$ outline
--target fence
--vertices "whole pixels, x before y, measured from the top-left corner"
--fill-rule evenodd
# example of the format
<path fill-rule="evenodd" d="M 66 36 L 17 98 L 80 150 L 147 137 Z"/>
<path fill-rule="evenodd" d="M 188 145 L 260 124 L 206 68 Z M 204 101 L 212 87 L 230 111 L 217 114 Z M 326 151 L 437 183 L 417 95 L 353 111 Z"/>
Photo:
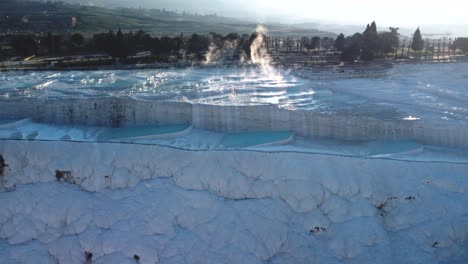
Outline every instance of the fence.
<path fill-rule="evenodd" d="M 394 58 L 398 60 L 406 60 L 418 62 L 433 63 L 442 63 L 462 61 L 468 61 L 468 56 L 459 50 L 452 47 L 452 39 L 427 39 L 424 41 L 424 45 L 423 49 L 418 51 L 412 50 L 412 41 L 403 40 L 395 51 L 394 54 Z"/>
<path fill-rule="evenodd" d="M 288 38 L 279 38 L 267 37 L 266 45 L 268 52 L 275 62 L 284 65 L 292 64 L 307 65 L 335 65 L 340 63 L 340 52 L 335 50 L 333 41 L 330 39 L 322 40 L 306 47 L 300 39 Z M 393 59 L 400 62 L 444 63 L 462 61 L 468 61 L 468 56 L 459 50 L 452 48 L 452 39 L 427 39 L 422 50 L 416 51 L 412 50 L 411 45 L 411 41 L 406 40 L 402 40 L 392 54 L 385 54 L 385 57 Z"/>

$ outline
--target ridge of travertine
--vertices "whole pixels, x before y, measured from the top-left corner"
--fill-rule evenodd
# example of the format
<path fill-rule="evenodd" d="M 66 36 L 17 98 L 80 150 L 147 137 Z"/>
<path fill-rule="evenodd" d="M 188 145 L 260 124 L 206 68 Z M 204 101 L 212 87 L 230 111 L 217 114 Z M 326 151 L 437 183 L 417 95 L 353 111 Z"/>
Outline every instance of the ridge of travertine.
<path fill-rule="evenodd" d="M 157 146 L 92 143 L 23 141 L 1 141 L 0 153 L 8 165 L 0 179 L 0 257 L 0 263 L 84 263 L 84 252 L 93 252 L 93 263 L 134 263 L 133 256 L 138 255 L 141 263 L 374 263 L 431 263 L 437 262 L 462 263 L 468 258 L 468 195 L 468 164 L 461 164 L 399 161 L 301 153 L 275 153 L 244 151 L 189 151 Z"/>

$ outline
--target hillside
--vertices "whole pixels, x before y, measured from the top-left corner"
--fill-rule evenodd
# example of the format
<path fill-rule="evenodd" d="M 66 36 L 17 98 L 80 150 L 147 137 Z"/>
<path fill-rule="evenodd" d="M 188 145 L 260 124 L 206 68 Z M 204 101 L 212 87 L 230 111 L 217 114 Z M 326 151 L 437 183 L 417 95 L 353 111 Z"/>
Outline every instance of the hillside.
<path fill-rule="evenodd" d="M 199 15 L 154 9 L 116 8 L 106 8 L 98 6 L 90 6 L 58 2 L 45 2 L 14 0 L 2 0 L 0 4 L 0 32 L 13 31 L 44 32 L 48 31 L 59 32 L 81 31 L 87 33 L 92 33 L 106 31 L 110 29 L 122 28 L 124 30 L 137 30 L 142 29 L 154 35 L 171 35 L 215 32 L 221 34 L 226 34 L 232 32 L 241 33 L 251 33 L 256 28 L 256 23 L 249 23 L 234 19 L 212 15 Z M 296 27 L 288 25 L 275 24 L 267 26 L 270 35 L 279 36 L 335 36 L 334 33 L 325 32 L 310 28 Z M 76 23 L 72 22 L 76 18 Z"/>

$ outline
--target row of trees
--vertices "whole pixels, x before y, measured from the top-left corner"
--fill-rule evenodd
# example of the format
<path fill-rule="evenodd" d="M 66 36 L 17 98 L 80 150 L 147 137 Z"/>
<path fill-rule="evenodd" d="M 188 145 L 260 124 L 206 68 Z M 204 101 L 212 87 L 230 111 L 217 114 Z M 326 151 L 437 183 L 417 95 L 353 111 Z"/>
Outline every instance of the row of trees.
<path fill-rule="evenodd" d="M 341 60 L 343 61 L 352 62 L 359 58 L 365 61 L 369 61 L 375 58 L 383 57 L 389 53 L 394 54 L 397 52 L 399 45 L 399 28 L 390 27 L 388 31 L 378 32 L 375 21 L 369 25 L 369 23 L 363 33 L 357 33 L 351 36 L 346 37 L 342 34 L 339 35 L 335 41 L 335 49 L 341 51 Z M 414 33 L 408 49 L 410 48 L 415 52 L 420 52 L 424 50 L 425 44 L 420 30 L 418 27 Z M 452 50 L 459 50 L 466 54 L 468 51 L 468 38 L 458 38 L 448 47 Z"/>
<path fill-rule="evenodd" d="M 344 61 L 352 62 L 359 58 L 365 61 L 369 61 L 379 57 L 383 57 L 387 54 L 391 53 L 392 54 L 396 52 L 399 46 L 399 34 L 398 32 L 399 28 L 391 27 L 390 26 L 389 31 L 378 32 L 376 23 L 372 22 L 369 26 L 369 23 L 363 33 L 357 33 L 351 36 L 345 37 L 342 33 L 338 36 L 335 42 L 335 47 L 337 50 L 342 51 L 341 58 Z M 418 27 L 413 36 L 411 43 L 411 49 L 416 52 L 421 52 L 424 48 L 424 41 L 419 28 Z M 463 49 L 464 38 L 459 38 L 451 48 L 464 50 Z"/>
<path fill-rule="evenodd" d="M 28 56 L 42 54 L 57 54 L 63 51 L 80 51 L 84 47 L 85 39 L 83 35 L 76 33 L 68 37 L 64 37 L 59 35 L 55 35 L 51 33 L 47 33 L 45 36 L 41 35 L 31 34 L 21 34 L 7 37 L 10 39 L 10 44 L 13 50 L 13 55 L 18 56 Z"/>
<path fill-rule="evenodd" d="M 231 49 L 233 60 L 242 56 L 249 56 L 250 52 L 250 47 L 253 41 L 257 37 L 257 33 L 240 35 L 236 33 L 231 33 L 224 36 L 212 32 L 205 35 L 193 34 L 189 37 L 185 37 L 182 33 L 178 36 L 174 37 L 153 37 L 143 31 L 138 31 L 135 35 L 131 32 L 124 34 L 120 30 L 115 34 L 111 31 L 94 35 L 92 39 L 93 44 L 97 50 L 106 52 L 114 58 L 123 58 L 133 55 L 138 51 L 151 51 L 154 56 L 169 56 L 184 57 L 188 56 L 199 60 L 204 59 L 207 52 L 219 52 L 224 49 Z"/>
<path fill-rule="evenodd" d="M 206 35 L 193 34 L 189 36 L 180 35 L 175 37 L 153 37 L 142 30 L 135 32 L 124 33 L 120 29 L 116 32 L 111 30 L 105 33 L 99 33 L 87 38 L 79 33 L 68 35 L 57 35 L 50 33 L 43 35 L 24 34 L 10 36 L 10 45 L 13 49 L 13 55 L 20 56 L 69 54 L 87 52 L 104 52 L 115 58 L 124 58 L 134 55 L 140 51 L 151 51 L 152 55 L 166 58 L 170 56 L 181 58 L 190 58 L 196 60 L 202 60 L 209 51 L 218 54 L 230 49 L 228 56 L 233 59 L 243 58 L 248 59 L 252 42 L 258 35 L 254 31 L 252 35 L 232 33 L 225 36 L 214 33 L 210 33 Z M 356 33 L 351 36 L 339 35 L 336 39 L 315 37 L 310 38 L 304 37 L 290 46 L 297 45 L 301 49 L 314 50 L 323 47 L 332 47 L 341 52 L 341 61 L 353 62 L 357 59 L 368 61 L 396 52 L 399 46 L 399 37 L 398 28 L 389 27 L 389 31 L 378 32 L 376 22 L 367 25 L 363 33 Z M 411 47 L 414 51 L 421 51 L 425 47 L 419 27 L 413 35 Z M 450 48 L 460 50 L 468 54 L 468 38 L 457 38 Z M 278 39 L 266 38 L 272 48 L 279 43 Z M 0 49 L 0 57 L 7 57 L 6 51 Z"/>
<path fill-rule="evenodd" d="M 240 35 L 236 33 L 231 33 L 225 36 L 214 33 L 210 33 L 206 35 L 193 34 L 187 37 L 182 34 L 175 37 L 153 37 L 141 30 L 134 33 L 132 31 L 125 33 L 119 29 L 116 33 L 112 30 L 108 31 L 110 32 L 94 34 L 91 38 L 87 38 L 79 33 L 75 33 L 69 36 L 61 36 L 50 33 L 46 35 L 17 35 L 11 37 L 11 45 L 16 56 L 47 55 L 70 54 L 88 52 L 104 52 L 115 58 L 124 58 L 132 56 L 141 51 L 151 51 L 152 55 L 157 56 L 173 56 L 180 57 L 189 56 L 195 59 L 203 59 L 205 55 L 209 50 L 220 51 L 227 48 L 231 49 L 233 59 L 243 56 L 249 56 L 250 52 L 250 46 L 255 38 L 257 37 L 257 33 Z"/>
<path fill-rule="evenodd" d="M 368 61 L 378 57 L 382 57 L 387 53 L 391 53 L 395 52 L 399 45 L 399 34 L 398 32 L 399 28 L 390 27 L 388 31 L 378 32 L 376 23 L 372 22 L 369 26 L 369 23 L 363 33 L 355 33 L 354 35 L 346 37 L 342 34 L 338 36 L 335 42 L 335 50 L 342 51 L 341 58 L 344 61 L 352 62 L 359 58 L 365 61 Z"/>
<path fill-rule="evenodd" d="M 464 54 L 468 53 L 468 38 L 457 38 L 452 45 L 452 49 L 457 49 L 461 50 Z"/>
<path fill-rule="evenodd" d="M 306 49 L 308 53 L 309 52 L 313 50 L 318 50 L 322 48 L 328 49 L 328 48 L 333 46 L 335 41 L 333 38 L 325 37 L 321 38 L 318 36 L 314 36 L 310 38 L 305 36 L 299 40 L 299 41 L 294 44 L 292 39 L 286 39 L 285 43 L 283 43 L 283 48 L 285 45 L 287 50 L 293 50 L 297 49 L 301 50 Z M 279 39 L 273 39 L 273 40 L 270 46 L 275 49 L 278 50 L 279 43 Z"/>

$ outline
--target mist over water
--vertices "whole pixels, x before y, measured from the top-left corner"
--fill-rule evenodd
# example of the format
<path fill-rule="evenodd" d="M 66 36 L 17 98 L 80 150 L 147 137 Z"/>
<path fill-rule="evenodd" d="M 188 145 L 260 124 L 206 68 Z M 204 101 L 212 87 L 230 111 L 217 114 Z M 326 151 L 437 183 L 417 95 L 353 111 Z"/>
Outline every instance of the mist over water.
<path fill-rule="evenodd" d="M 249 66 L 258 67 L 260 70 L 259 74 L 260 74 L 259 78 L 275 79 L 280 83 L 283 79 L 283 74 L 276 69 L 273 65 L 272 60 L 268 53 L 266 39 L 267 29 L 262 25 L 257 25 L 255 32 L 255 37 L 250 46 L 250 53 L 248 57 L 242 50 L 241 52 L 238 63 L 244 66 Z M 204 65 L 221 65 L 227 60 L 232 60 L 235 51 L 239 43 L 238 39 L 224 41 L 222 47 L 218 47 L 211 41 L 208 48 L 208 51 L 205 56 Z"/>
<path fill-rule="evenodd" d="M 271 78 L 275 78 L 280 80 L 284 77 L 272 66 L 272 62 L 271 58 L 268 53 L 266 45 L 266 28 L 259 24 L 256 29 L 256 34 L 257 36 L 252 43 L 250 48 L 251 52 L 250 56 L 251 58 L 251 63 L 260 67 L 262 73 L 267 76 Z"/>
<path fill-rule="evenodd" d="M 205 59 L 203 62 L 205 65 L 217 62 L 220 58 L 221 54 L 221 50 L 220 52 L 213 43 L 210 43 L 207 54 L 205 55 Z"/>
<path fill-rule="evenodd" d="M 468 80 L 468 63 L 436 65 L 396 65 L 389 73 L 389 77 L 374 79 L 344 79 L 316 81 L 299 78 L 288 72 L 271 66 L 265 53 L 259 49 L 252 52 L 254 64 L 244 67 L 215 67 L 180 69 L 103 71 L 39 72 L 18 72 L 0 73 L 0 100 L 13 100 L 31 98 L 39 100 L 77 98 L 113 97 L 130 98 L 141 100 L 161 100 L 222 105 L 257 105 L 272 104 L 282 108 L 294 110 L 306 110 L 332 114 L 361 116 L 387 120 L 430 120 L 468 123 L 468 92 L 466 84 Z"/>

